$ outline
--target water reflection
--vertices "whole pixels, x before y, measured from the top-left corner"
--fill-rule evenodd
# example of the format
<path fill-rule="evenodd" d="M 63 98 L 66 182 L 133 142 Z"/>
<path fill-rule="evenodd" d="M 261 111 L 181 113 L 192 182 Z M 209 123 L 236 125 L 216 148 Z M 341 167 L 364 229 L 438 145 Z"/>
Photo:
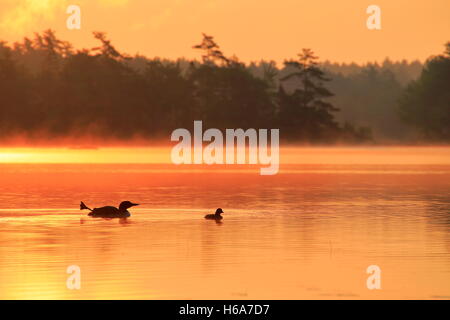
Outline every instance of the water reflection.
<path fill-rule="evenodd" d="M 56 298 L 79 299 L 116 298 L 242 299 L 351 298 L 449 298 L 450 246 L 449 226 L 450 192 L 450 166 L 389 166 L 390 173 L 379 174 L 380 166 L 317 166 L 306 168 L 302 165 L 289 167 L 289 171 L 272 177 L 261 177 L 252 172 L 218 172 L 209 170 L 181 174 L 173 170 L 158 171 L 151 165 L 91 167 L 87 165 L 1 165 L 0 186 L 0 298 Z M 78 200 L 85 199 L 91 203 L 117 203 L 126 198 L 142 203 L 128 219 L 93 219 L 78 210 Z M 365 286 L 367 265 L 378 264 L 383 272 L 382 291 L 369 291 Z M 82 290 L 65 289 L 68 265 L 79 265 L 82 271 Z M 205 221 L 204 216 L 220 204 L 227 213 L 222 221 Z M 93 172 L 102 176 L 87 185 Z"/>

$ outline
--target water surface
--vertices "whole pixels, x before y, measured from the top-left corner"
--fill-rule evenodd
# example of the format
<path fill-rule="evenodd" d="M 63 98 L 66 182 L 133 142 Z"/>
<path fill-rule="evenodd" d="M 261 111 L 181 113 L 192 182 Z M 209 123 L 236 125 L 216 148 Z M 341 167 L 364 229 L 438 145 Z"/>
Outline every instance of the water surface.
<path fill-rule="evenodd" d="M 394 298 L 417 299 L 450 298 L 450 148 L 426 149 L 356 149 L 322 148 L 290 150 L 288 163 L 282 162 L 279 175 L 260 177 L 258 168 L 241 166 L 208 167 L 176 166 L 170 164 L 56 163 L 0 163 L 0 299 L 219 299 L 333 299 Z M 80 199 L 90 206 L 116 205 L 123 200 L 138 202 L 141 206 L 131 209 L 132 217 L 126 220 L 93 219 L 78 209 Z M 382 269 L 382 290 L 368 290 L 366 268 L 374 263 Z M 81 290 L 66 289 L 66 267 L 77 264 L 81 269 Z M 203 215 L 213 212 L 218 206 L 225 210 L 223 224 L 203 220 Z"/>

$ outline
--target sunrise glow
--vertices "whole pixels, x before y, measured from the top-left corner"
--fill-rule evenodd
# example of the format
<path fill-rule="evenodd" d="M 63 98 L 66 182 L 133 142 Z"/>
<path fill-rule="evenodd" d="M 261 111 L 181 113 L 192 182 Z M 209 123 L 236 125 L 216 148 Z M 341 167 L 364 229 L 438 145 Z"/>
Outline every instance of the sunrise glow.
<path fill-rule="evenodd" d="M 0 24 L 3 40 L 18 41 L 25 35 L 32 36 L 34 32 L 50 28 L 54 29 L 59 36 L 72 42 L 78 47 L 92 47 L 96 42 L 90 38 L 92 31 L 106 31 L 119 49 L 125 49 L 129 52 L 168 58 L 200 58 L 191 46 L 197 42 L 202 32 L 213 34 L 220 42 L 225 52 L 230 55 L 234 54 L 244 61 L 274 60 L 280 63 L 287 58 L 294 57 L 302 47 L 312 47 L 323 59 L 341 62 L 353 62 L 381 61 L 388 57 L 393 60 L 424 60 L 434 53 L 439 52 L 450 33 L 448 18 L 450 3 L 446 0 L 436 0 L 431 3 L 425 0 L 380 0 L 375 3 L 382 8 L 382 30 L 375 33 L 365 28 L 367 3 L 356 0 L 344 0 L 337 3 L 324 0 L 312 1 L 295 0 L 267 1 L 247 0 L 242 1 L 208 0 L 113 0 L 82 0 L 75 2 L 82 7 L 83 23 L 81 30 L 75 32 L 65 29 L 66 8 L 73 1 L 63 0 L 7 0 L 0 3 Z"/>

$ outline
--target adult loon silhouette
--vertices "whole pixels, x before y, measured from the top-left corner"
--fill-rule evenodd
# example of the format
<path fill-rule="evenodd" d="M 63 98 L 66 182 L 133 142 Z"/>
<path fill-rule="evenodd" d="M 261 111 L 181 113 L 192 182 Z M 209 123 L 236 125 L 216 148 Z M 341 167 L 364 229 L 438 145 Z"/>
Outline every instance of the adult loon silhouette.
<path fill-rule="evenodd" d="M 222 209 L 220 208 L 218 208 L 215 213 L 216 214 L 211 214 L 205 215 L 205 219 L 206 219 L 217 220 L 215 221 L 223 219 L 223 216 L 222 218 L 221 213 L 224 213 Z"/>
<path fill-rule="evenodd" d="M 86 209 L 92 211 L 87 215 L 92 217 L 113 218 L 124 218 L 132 216 L 127 209 L 135 206 L 140 205 L 129 201 L 125 201 L 121 202 L 118 208 L 111 206 L 106 206 L 92 209 L 88 207 L 81 201 L 80 206 L 80 210 Z"/>

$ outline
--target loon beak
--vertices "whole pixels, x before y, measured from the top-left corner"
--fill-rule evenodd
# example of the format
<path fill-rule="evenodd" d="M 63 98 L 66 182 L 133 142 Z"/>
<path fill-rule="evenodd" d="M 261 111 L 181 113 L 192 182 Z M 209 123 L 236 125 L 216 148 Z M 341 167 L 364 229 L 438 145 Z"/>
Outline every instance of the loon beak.
<path fill-rule="evenodd" d="M 132 203 L 130 204 L 133 206 L 138 206 L 140 204 Z"/>

